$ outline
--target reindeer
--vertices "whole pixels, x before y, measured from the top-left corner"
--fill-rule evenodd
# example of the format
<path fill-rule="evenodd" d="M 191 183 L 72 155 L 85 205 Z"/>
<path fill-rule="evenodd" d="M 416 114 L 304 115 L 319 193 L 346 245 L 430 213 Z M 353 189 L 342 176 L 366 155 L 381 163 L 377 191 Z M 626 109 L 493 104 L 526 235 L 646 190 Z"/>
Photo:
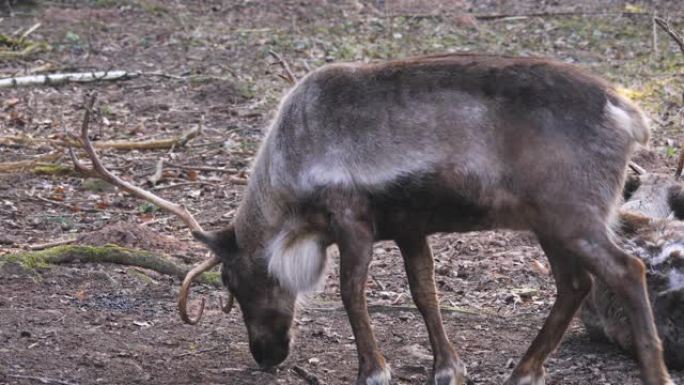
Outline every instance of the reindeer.
<path fill-rule="evenodd" d="M 663 343 L 666 364 L 671 369 L 684 369 L 684 246 L 682 240 L 684 231 L 684 188 L 680 180 L 684 163 L 684 150 L 680 155 L 677 170 L 674 176 L 657 173 L 650 173 L 634 164 L 629 164 L 635 173 L 629 177 L 624 189 L 625 201 L 620 207 L 620 225 L 617 229 L 619 245 L 641 259 L 647 267 L 646 274 L 649 295 L 654 313 L 656 326 Z M 634 352 L 632 333 L 624 327 L 627 319 L 626 309 L 613 292 L 602 282 L 598 280 L 591 290 L 582 308 L 581 317 L 592 338 L 612 341 L 625 351 Z"/>
<path fill-rule="evenodd" d="M 674 385 L 665 367 L 645 285 L 643 262 L 621 250 L 612 239 L 610 230 L 630 155 L 635 147 L 648 143 L 649 130 L 645 116 L 609 84 L 573 66 L 544 59 L 450 54 L 379 63 L 327 65 L 307 75 L 286 95 L 258 153 L 244 197 L 230 227 L 216 231 L 203 231 L 196 221 L 185 218 L 196 238 L 206 244 L 216 255 L 191 271 L 184 281 L 178 298 L 182 320 L 194 324 L 202 316 L 189 317 L 186 306 L 190 284 L 195 277 L 213 266 L 222 264 L 222 279 L 232 296 L 224 310 L 229 311 L 235 298 L 240 305 L 248 333 L 250 350 L 257 363 L 264 368 L 276 366 L 288 357 L 296 299 L 316 287 L 326 268 L 326 247 L 336 244 L 340 253 L 340 292 L 356 341 L 359 365 L 356 385 L 389 385 L 391 372 L 375 341 L 366 304 L 365 287 L 374 241 L 395 240 L 402 254 L 413 299 L 425 321 L 434 357 L 431 384 L 465 384 L 466 368 L 444 331 L 435 289 L 433 257 L 426 238 L 429 234 L 502 228 L 533 230 L 548 257 L 558 289 L 557 298 L 541 330 L 504 385 L 544 385 L 544 360 L 555 348 L 592 285 L 592 276 L 602 279 L 625 302 L 645 385 Z"/>

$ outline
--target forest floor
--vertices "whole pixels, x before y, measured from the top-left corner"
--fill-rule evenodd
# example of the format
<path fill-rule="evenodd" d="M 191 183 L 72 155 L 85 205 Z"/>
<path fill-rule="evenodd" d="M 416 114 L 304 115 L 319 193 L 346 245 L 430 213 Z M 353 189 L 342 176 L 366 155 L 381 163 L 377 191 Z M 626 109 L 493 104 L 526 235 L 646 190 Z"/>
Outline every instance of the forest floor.
<path fill-rule="evenodd" d="M 684 56 L 668 35 L 658 30 L 655 50 L 651 12 L 670 17 L 673 28 L 684 31 L 684 4 L 673 0 L 646 4 L 617 1 L 580 1 L 565 7 L 558 1 L 452 1 L 448 7 L 437 1 L 211 0 L 63 0 L 14 5 L 11 13 L 0 4 L 0 34 L 16 36 L 41 23 L 27 38 L 45 44 L 29 55 L 0 60 L 0 77 L 56 72 L 124 70 L 144 74 L 131 80 L 0 89 L 0 162 L 33 159 L 56 149 L 48 142 L 80 127 L 85 95 L 94 90 L 99 94 L 96 118 L 91 129 L 94 141 L 118 139 L 134 141 L 176 137 L 202 122 L 203 133 L 183 146 L 158 150 L 101 150 L 101 158 L 114 172 L 175 202 L 184 204 L 208 230 L 229 224 L 245 187 L 232 181 L 249 176 L 249 167 L 279 100 L 290 86 L 277 76 L 280 70 L 267 51 L 280 52 L 298 77 L 328 62 L 377 60 L 441 52 L 483 52 L 501 54 L 549 56 L 580 65 L 618 84 L 652 116 L 654 133 L 650 148 L 637 153 L 637 161 L 647 170 L 672 172 L 683 135 Z M 275 372 L 258 371 L 250 355 L 239 309 L 226 316 L 216 306 L 222 292 L 210 286 L 195 285 L 193 298 L 210 297 L 203 320 L 196 327 L 183 324 L 175 311 L 179 280 L 135 267 L 105 264 L 72 264 L 31 269 L 5 263 L 0 269 L 0 384 L 307 384 L 293 368 L 301 367 L 325 384 L 350 384 L 357 376 L 355 343 L 339 297 L 337 260 L 333 254 L 324 287 L 300 306 L 296 321 L 296 341 L 288 360 Z M 531 234 L 504 231 L 431 236 L 447 333 L 464 359 L 473 384 L 501 384 L 540 327 L 554 299 L 555 289 L 545 257 Z M 31 167 L 20 172 L 0 173 L 0 258 L 45 243 L 79 238 L 79 243 L 114 244 L 156 252 L 178 263 L 195 264 L 208 256 L 178 219 L 103 183 L 75 174 L 62 148 L 50 167 Z M 431 355 L 423 321 L 412 305 L 401 260 L 394 243 L 378 243 L 367 289 L 376 336 L 398 384 L 424 384 L 431 367 Z M 547 385 L 639 385 L 636 362 L 612 346 L 591 341 L 579 321 L 574 321 L 560 347 L 547 361 Z M 162 178 L 152 185 L 149 181 L 160 158 L 166 161 Z M 32 138 L 21 142 L 1 139 L 21 135 Z M 684 372 L 674 372 L 675 382 L 684 384 Z"/>

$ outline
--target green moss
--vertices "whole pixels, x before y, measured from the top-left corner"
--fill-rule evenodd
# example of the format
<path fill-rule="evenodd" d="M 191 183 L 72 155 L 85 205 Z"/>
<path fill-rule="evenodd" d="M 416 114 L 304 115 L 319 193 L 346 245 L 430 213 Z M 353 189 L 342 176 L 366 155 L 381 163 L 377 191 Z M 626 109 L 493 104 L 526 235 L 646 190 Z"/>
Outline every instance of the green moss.
<path fill-rule="evenodd" d="M 69 167 L 60 164 L 47 163 L 43 164 L 40 164 L 32 168 L 32 173 L 39 175 L 67 175 L 73 173 L 73 168 Z"/>
<path fill-rule="evenodd" d="M 220 272 L 207 272 L 203 273 L 200 279 L 202 283 L 208 285 L 216 287 L 221 287 L 222 285 L 221 274 Z"/>
<path fill-rule="evenodd" d="M 3 256 L 0 258 L 0 262 L 5 263 L 19 263 L 22 267 L 33 270 L 34 269 L 44 268 L 48 268 L 49 264 L 45 260 L 43 256 L 36 253 L 30 252 L 22 253 Z"/>

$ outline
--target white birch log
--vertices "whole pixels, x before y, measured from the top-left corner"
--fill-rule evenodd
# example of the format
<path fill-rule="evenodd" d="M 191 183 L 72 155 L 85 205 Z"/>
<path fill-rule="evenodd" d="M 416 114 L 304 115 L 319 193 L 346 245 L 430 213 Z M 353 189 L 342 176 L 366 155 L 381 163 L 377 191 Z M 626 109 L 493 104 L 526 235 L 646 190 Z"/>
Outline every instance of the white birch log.
<path fill-rule="evenodd" d="M 7 88 L 28 86 L 35 85 L 52 85 L 73 82 L 80 82 L 78 83 L 101 81 L 126 80 L 140 76 L 140 72 L 132 72 L 120 70 L 115 70 L 111 71 L 99 71 L 75 73 L 62 73 L 41 75 L 37 75 L 3 78 L 0 79 L 0 88 Z"/>

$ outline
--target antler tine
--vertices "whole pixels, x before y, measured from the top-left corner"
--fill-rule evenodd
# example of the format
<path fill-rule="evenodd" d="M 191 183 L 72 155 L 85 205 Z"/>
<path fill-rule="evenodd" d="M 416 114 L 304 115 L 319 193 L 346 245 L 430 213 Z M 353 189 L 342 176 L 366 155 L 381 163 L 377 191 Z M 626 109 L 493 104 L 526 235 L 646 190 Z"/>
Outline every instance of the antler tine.
<path fill-rule="evenodd" d="M 682 174 L 684 167 L 684 143 L 683 143 L 680 148 L 680 153 L 679 157 L 676 171 L 674 175 L 675 179 L 679 179 L 682 175 Z"/>
<path fill-rule="evenodd" d="M 175 215 L 180 219 L 193 231 L 205 232 L 194 217 L 182 206 L 173 203 L 123 180 L 112 173 L 103 165 L 88 137 L 90 118 L 91 112 L 98 94 L 93 93 L 87 101 L 85 105 L 84 117 L 79 138 L 87 155 L 92 163 L 92 169 L 88 168 L 79 161 L 72 148 L 68 146 L 69 154 L 74 164 L 75 169 L 86 174 L 96 176 L 128 192 L 137 197 L 150 202 L 162 209 Z M 187 313 L 187 303 L 190 286 L 193 280 L 204 272 L 221 263 L 220 259 L 214 256 L 189 271 L 184 280 L 179 295 L 178 306 L 181 318 L 185 323 L 195 324 L 200 320 L 204 308 L 205 300 L 201 300 L 199 315 L 195 318 L 189 317 Z M 233 296 L 229 296 L 230 307 L 234 301 Z"/>
<path fill-rule="evenodd" d="M 223 298 L 221 296 L 219 299 L 221 309 L 225 314 L 229 314 L 234 306 L 234 297 L 233 295 L 229 293 L 228 301 L 225 305 L 223 302 Z"/>
<path fill-rule="evenodd" d="M 183 207 L 151 193 L 121 179 L 113 174 L 103 166 L 93 146 L 88 137 L 89 121 L 91 110 L 97 96 L 93 94 L 86 106 L 83 124 L 81 130 L 80 140 L 86 153 L 91 161 L 93 166 L 91 173 L 95 173 L 101 178 L 113 185 L 119 187 L 137 197 L 150 202 L 165 210 L 174 214 L 186 224 L 192 231 L 203 231 L 200 225 L 190 213 Z M 75 162 L 75 167 L 81 171 L 85 167 L 79 162 Z M 74 155 L 71 160 L 76 159 Z M 74 151 L 70 149 L 70 154 Z"/>
<path fill-rule="evenodd" d="M 189 317 L 187 311 L 187 302 L 190 285 L 194 279 L 206 271 L 221 263 L 219 258 L 214 256 L 214 257 L 205 261 L 188 272 L 182 284 L 178 298 L 178 307 L 181 318 L 184 322 L 193 325 L 197 323 L 201 319 L 204 309 L 205 299 L 201 298 L 200 308 L 196 317 L 194 318 Z M 232 303 L 232 296 L 230 296 L 230 300 Z"/>
<path fill-rule="evenodd" d="M 646 175 L 648 172 L 643 168 L 636 163 L 632 161 L 630 162 L 629 163 L 629 167 L 638 175 Z"/>

